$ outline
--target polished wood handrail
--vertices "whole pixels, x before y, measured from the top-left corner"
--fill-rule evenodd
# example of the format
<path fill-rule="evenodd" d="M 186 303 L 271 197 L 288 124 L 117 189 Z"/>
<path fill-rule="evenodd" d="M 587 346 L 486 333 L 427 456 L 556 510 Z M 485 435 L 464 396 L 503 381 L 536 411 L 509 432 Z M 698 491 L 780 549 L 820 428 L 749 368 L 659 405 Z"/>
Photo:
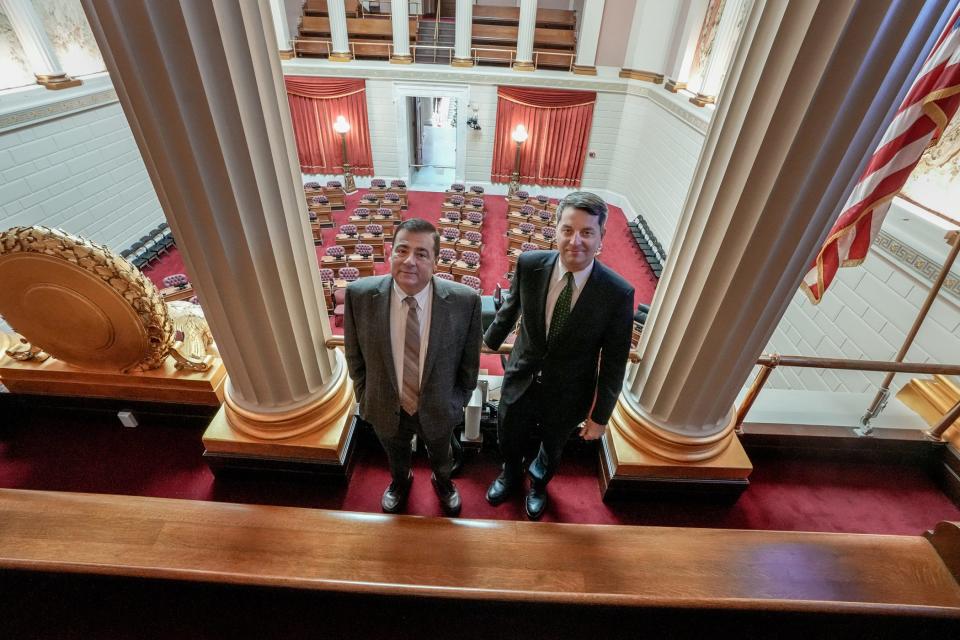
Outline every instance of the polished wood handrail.
<path fill-rule="evenodd" d="M 932 542 L 921 536 L 876 535 L 570 524 L 434 518 L 143 497 L 0 489 L 0 570 L 21 570 L 321 590 L 338 592 L 478 600 L 767 612 L 842 613 L 960 619 L 960 588 Z"/>

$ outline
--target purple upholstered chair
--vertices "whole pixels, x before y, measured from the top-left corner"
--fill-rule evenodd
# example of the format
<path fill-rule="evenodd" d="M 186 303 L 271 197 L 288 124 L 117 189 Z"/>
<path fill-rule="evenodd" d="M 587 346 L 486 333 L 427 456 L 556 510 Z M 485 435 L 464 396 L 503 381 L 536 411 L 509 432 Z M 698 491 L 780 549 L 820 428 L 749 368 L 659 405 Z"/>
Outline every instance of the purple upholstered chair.
<path fill-rule="evenodd" d="M 541 235 L 546 239 L 551 240 L 555 238 L 556 234 L 556 227 L 545 227 L 541 229 Z"/>
<path fill-rule="evenodd" d="M 366 204 L 376 204 L 380 198 L 375 194 L 368 193 L 363 195 L 361 199 L 361 203 Z"/>
<path fill-rule="evenodd" d="M 454 276 L 450 273 L 444 272 L 439 272 L 434 274 L 437 278 L 443 279 L 445 280 L 452 281 L 454 280 Z"/>
<path fill-rule="evenodd" d="M 442 248 L 439 252 L 438 257 L 440 262 L 444 264 L 451 264 L 456 260 L 457 254 L 455 250 L 450 248 Z"/>
<path fill-rule="evenodd" d="M 538 245 L 529 242 L 522 243 L 520 248 L 521 252 L 525 252 L 539 249 Z"/>
<path fill-rule="evenodd" d="M 320 188 L 320 183 L 315 181 L 308 181 L 303 185 L 305 189 L 316 189 Z"/>
<path fill-rule="evenodd" d="M 478 185 L 474 185 L 470 187 L 470 192 L 472 193 L 479 194 L 483 194 L 484 192 L 484 188 Z"/>
<path fill-rule="evenodd" d="M 366 227 L 366 232 L 376 237 L 380 237 L 383 233 L 383 229 L 382 225 L 378 224 L 368 224 Z"/>
<path fill-rule="evenodd" d="M 357 226 L 353 224 L 346 224 L 340 226 L 340 233 L 347 236 L 352 237 L 357 236 Z"/>
<path fill-rule="evenodd" d="M 399 194 L 392 192 L 388 192 L 384 194 L 384 200 L 391 202 L 399 202 L 400 198 Z"/>
<path fill-rule="evenodd" d="M 451 210 L 443 213 L 443 218 L 447 221 L 457 223 L 461 218 L 461 214 L 456 211 Z"/>
<path fill-rule="evenodd" d="M 342 188 L 342 184 L 340 181 L 336 180 L 329 180 L 331 181 L 327 181 L 326 186 L 328 188 Z"/>
<path fill-rule="evenodd" d="M 319 219 L 316 213 L 308 210 L 308 218 L 311 222 L 315 222 Z"/>
<path fill-rule="evenodd" d="M 471 198 L 469 201 L 469 205 L 473 207 L 483 208 L 484 204 L 484 200 L 481 198 Z"/>
<path fill-rule="evenodd" d="M 460 183 L 455 183 L 451 185 L 450 190 L 452 191 L 461 192 L 465 191 L 465 185 Z"/>
<path fill-rule="evenodd" d="M 546 222 L 550 222 L 553 216 L 550 211 L 544 209 L 539 211 L 538 215 L 541 221 Z"/>
<path fill-rule="evenodd" d="M 370 209 L 365 207 L 359 207 L 354 210 L 354 216 L 362 218 L 368 218 L 370 215 Z"/>
<path fill-rule="evenodd" d="M 480 225 L 483 221 L 483 214 L 478 211 L 466 212 L 466 219 L 472 223 Z"/>
<path fill-rule="evenodd" d="M 340 279 L 345 281 L 349 283 L 355 281 L 359 278 L 359 270 L 354 267 L 343 267 L 338 270 L 338 275 Z"/>
<path fill-rule="evenodd" d="M 535 214 L 535 208 L 531 205 L 524 205 L 519 209 L 519 213 L 524 216 L 529 216 Z"/>
<path fill-rule="evenodd" d="M 333 245 L 328 247 L 325 251 L 326 255 L 336 259 L 341 259 L 345 257 L 346 251 L 344 247 L 339 245 Z"/>
<path fill-rule="evenodd" d="M 529 192 L 521 190 L 516 192 L 515 197 L 519 199 L 524 199 L 524 200 L 529 198 Z"/>
<path fill-rule="evenodd" d="M 461 258 L 466 265 L 471 268 L 479 266 L 480 260 L 480 254 L 474 251 L 462 251 Z"/>
<path fill-rule="evenodd" d="M 173 274 L 163 278 L 163 285 L 167 288 L 175 287 L 183 290 L 189 284 L 189 280 L 185 274 Z"/>
<path fill-rule="evenodd" d="M 321 282 L 328 283 L 334 283 L 334 271 L 329 268 L 320 268 L 319 271 Z"/>
<path fill-rule="evenodd" d="M 362 258 L 367 259 L 372 257 L 373 253 L 373 249 L 372 245 L 361 243 L 356 245 L 355 250 L 356 254 L 360 255 Z"/>
<path fill-rule="evenodd" d="M 406 188 L 406 184 L 404 180 L 391 180 L 390 184 L 391 188 Z"/>
<path fill-rule="evenodd" d="M 456 228 L 448 227 L 444 227 L 442 230 L 442 237 L 446 240 L 450 242 L 454 242 L 459 239 L 460 235 L 460 230 Z"/>
<path fill-rule="evenodd" d="M 378 178 L 371 179 L 371 187 L 376 188 L 386 188 L 386 180 Z"/>
<path fill-rule="evenodd" d="M 377 208 L 377 214 L 378 216 L 387 218 L 392 217 L 393 213 L 391 209 L 387 208 Z"/>
<path fill-rule="evenodd" d="M 465 200 L 464 196 L 460 195 L 453 195 L 448 199 L 453 205 L 458 206 L 462 206 Z"/>
<path fill-rule="evenodd" d="M 465 275 L 461 277 L 461 283 L 465 285 L 470 287 L 479 293 L 482 291 L 481 281 L 478 277 L 469 275 Z"/>
<path fill-rule="evenodd" d="M 190 297 L 189 301 L 191 304 L 200 305 L 199 300 L 197 295 Z"/>
<path fill-rule="evenodd" d="M 474 231 L 467 231 L 463 233 L 463 238 L 468 242 L 474 245 L 479 245 L 482 241 L 482 236 L 480 232 Z"/>
<path fill-rule="evenodd" d="M 537 201 L 542 205 L 546 205 L 549 201 L 549 197 L 541 194 L 536 196 Z"/>
<path fill-rule="evenodd" d="M 528 222 L 524 222 L 519 225 L 519 229 L 522 234 L 529 236 L 533 234 L 535 228 L 534 224 Z"/>

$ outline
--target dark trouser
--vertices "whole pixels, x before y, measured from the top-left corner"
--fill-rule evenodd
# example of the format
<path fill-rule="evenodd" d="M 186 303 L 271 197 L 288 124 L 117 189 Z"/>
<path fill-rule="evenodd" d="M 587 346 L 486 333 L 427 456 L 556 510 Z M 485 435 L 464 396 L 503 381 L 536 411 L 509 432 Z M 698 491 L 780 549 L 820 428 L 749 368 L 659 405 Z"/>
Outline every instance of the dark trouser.
<path fill-rule="evenodd" d="M 410 473 L 412 456 L 411 443 L 413 435 L 418 435 L 426 447 L 433 472 L 439 482 L 445 485 L 449 483 L 453 464 L 451 441 L 451 433 L 448 429 L 442 436 L 430 439 L 425 435 L 419 420 L 419 414 L 410 415 L 401 409 L 398 431 L 387 435 L 375 429 L 378 437 L 387 454 L 392 478 L 394 482 L 405 483 Z"/>
<path fill-rule="evenodd" d="M 557 420 L 548 418 L 543 415 L 543 408 L 553 400 L 540 382 L 534 381 L 521 398 L 501 411 L 498 433 L 499 444 L 504 463 L 504 469 L 508 475 L 518 478 L 522 475 L 524 451 L 530 431 L 534 426 L 539 425 L 542 433 L 539 453 L 529 467 L 529 473 L 534 481 L 544 485 L 549 482 L 558 468 L 564 446 L 570 437 L 576 425 L 568 420 Z"/>

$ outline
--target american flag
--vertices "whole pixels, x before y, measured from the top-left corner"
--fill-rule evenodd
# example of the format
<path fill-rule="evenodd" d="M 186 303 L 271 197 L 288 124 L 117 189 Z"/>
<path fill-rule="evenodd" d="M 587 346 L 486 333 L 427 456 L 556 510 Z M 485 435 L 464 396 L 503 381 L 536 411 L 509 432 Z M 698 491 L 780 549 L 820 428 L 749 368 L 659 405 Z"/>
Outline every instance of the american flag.
<path fill-rule="evenodd" d="M 856 266 L 862 263 L 879 231 L 892 200 L 900 191 L 927 148 L 936 143 L 960 105 L 960 8 L 957 8 L 934 47 L 867 166 L 801 285 L 813 303 L 818 304 L 840 267 Z"/>

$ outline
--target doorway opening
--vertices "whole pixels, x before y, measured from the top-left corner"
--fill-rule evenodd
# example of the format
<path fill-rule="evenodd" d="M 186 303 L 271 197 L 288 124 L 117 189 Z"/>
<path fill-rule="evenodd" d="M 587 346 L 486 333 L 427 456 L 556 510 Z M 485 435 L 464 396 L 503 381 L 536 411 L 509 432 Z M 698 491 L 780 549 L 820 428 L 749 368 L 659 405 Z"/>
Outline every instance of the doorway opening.
<path fill-rule="evenodd" d="M 447 187 L 456 180 L 458 134 L 457 111 L 458 100 L 454 97 L 438 96 L 408 96 L 406 100 L 407 118 L 410 127 L 408 152 L 410 184 L 417 187 Z"/>

